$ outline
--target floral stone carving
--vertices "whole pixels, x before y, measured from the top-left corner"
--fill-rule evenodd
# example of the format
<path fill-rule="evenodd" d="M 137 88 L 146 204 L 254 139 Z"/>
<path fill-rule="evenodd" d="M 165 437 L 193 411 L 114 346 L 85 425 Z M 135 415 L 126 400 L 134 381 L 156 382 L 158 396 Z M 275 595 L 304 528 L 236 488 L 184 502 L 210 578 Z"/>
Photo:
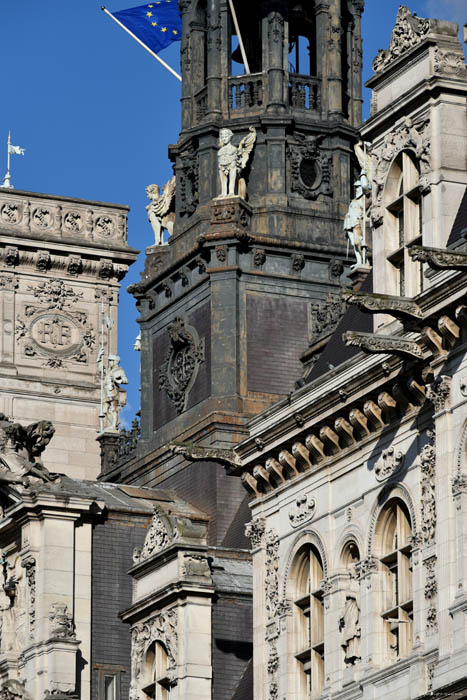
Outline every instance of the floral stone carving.
<path fill-rule="evenodd" d="M 421 449 L 420 459 L 422 475 L 421 486 L 422 495 L 421 499 L 422 519 L 422 534 L 424 543 L 428 545 L 432 543 L 435 537 L 437 516 L 436 511 L 435 484 L 436 453 L 434 445 L 428 444 Z"/>
<path fill-rule="evenodd" d="M 251 542 L 252 548 L 256 549 L 261 546 L 262 540 L 265 530 L 265 522 L 266 522 L 264 518 L 256 518 L 246 524 L 245 531 L 245 536 L 249 538 Z"/>
<path fill-rule="evenodd" d="M 147 622 L 137 623 L 132 630 L 131 671 L 131 680 L 129 700 L 141 700 L 141 690 L 140 685 L 146 652 L 153 642 L 162 642 L 167 654 L 167 675 L 170 685 L 175 685 L 177 681 L 176 675 L 177 659 L 178 633 L 177 629 L 178 621 L 178 615 L 176 607 L 160 613 L 155 617 Z"/>
<path fill-rule="evenodd" d="M 28 290 L 32 292 L 35 298 L 36 298 L 45 305 L 47 309 L 54 309 L 61 310 L 66 307 L 70 307 L 75 302 L 82 298 L 83 294 L 75 292 L 70 286 L 64 284 L 63 280 L 53 279 L 40 283 L 34 287 L 29 286 Z"/>
<path fill-rule="evenodd" d="M 291 190 L 310 200 L 315 200 L 321 195 L 332 196 L 331 180 L 332 168 L 332 158 L 326 155 L 320 150 L 319 145 L 325 137 L 321 135 L 315 136 L 307 136 L 303 134 L 295 134 L 295 143 L 289 143 L 287 151 L 290 164 L 291 176 Z"/>
<path fill-rule="evenodd" d="M 186 324 L 181 318 L 177 318 L 168 328 L 168 332 L 170 340 L 170 346 L 159 374 L 159 385 L 173 403 L 178 413 L 182 413 L 186 408 L 189 392 L 193 385 L 197 375 L 200 364 L 204 362 L 204 340 L 200 341 L 196 330 Z"/>

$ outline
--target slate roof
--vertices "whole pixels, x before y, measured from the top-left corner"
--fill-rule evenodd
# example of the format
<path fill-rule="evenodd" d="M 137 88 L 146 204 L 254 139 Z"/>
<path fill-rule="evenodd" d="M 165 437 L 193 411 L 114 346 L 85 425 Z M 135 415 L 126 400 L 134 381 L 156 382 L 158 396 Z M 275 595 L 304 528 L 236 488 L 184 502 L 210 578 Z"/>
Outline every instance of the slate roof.
<path fill-rule="evenodd" d="M 458 211 L 448 240 L 447 247 L 455 247 L 462 239 L 467 240 L 467 186 Z"/>

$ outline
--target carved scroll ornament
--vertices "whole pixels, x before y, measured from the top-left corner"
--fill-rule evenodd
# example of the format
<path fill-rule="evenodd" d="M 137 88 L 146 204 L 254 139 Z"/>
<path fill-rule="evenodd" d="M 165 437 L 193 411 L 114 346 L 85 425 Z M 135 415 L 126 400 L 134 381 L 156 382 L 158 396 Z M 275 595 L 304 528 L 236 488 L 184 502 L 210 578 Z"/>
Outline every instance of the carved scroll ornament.
<path fill-rule="evenodd" d="M 176 608 L 159 613 L 156 617 L 146 622 L 137 623 L 132 630 L 131 669 L 131 679 L 129 700 L 141 700 L 141 678 L 144 668 L 145 656 L 152 643 L 159 642 L 163 644 L 167 655 L 167 669 L 166 674 L 170 684 L 175 685 L 177 681 L 176 673 L 177 665 L 178 633 L 178 613 Z"/>
<path fill-rule="evenodd" d="M 199 367 L 204 361 L 204 340 L 200 340 L 195 329 L 188 325 L 180 318 L 176 318 L 168 328 L 168 332 L 170 340 L 170 347 L 159 373 L 159 386 L 164 391 L 175 406 L 178 414 L 182 413 L 186 408 L 189 392 L 193 385 L 197 375 Z"/>
<path fill-rule="evenodd" d="M 325 136 L 319 135 L 312 136 L 296 133 L 294 142 L 288 144 L 287 152 L 290 164 L 291 182 L 291 189 L 306 199 L 315 201 L 320 195 L 332 196 L 331 178 L 332 174 L 332 158 L 326 155 L 318 146 Z"/>
<path fill-rule="evenodd" d="M 377 56 L 373 62 L 373 69 L 375 73 L 380 72 L 407 51 L 417 45 L 423 40 L 430 30 L 430 20 L 418 17 L 414 12 L 413 15 L 406 6 L 400 6 L 391 38 L 388 50 L 380 49 Z"/>
<path fill-rule="evenodd" d="M 366 352 L 373 353 L 384 353 L 400 355 L 408 355 L 422 360 L 424 353 L 420 345 L 415 341 L 402 337 L 386 336 L 360 332 L 348 331 L 343 334 L 343 340 L 347 345 L 359 347 Z"/>

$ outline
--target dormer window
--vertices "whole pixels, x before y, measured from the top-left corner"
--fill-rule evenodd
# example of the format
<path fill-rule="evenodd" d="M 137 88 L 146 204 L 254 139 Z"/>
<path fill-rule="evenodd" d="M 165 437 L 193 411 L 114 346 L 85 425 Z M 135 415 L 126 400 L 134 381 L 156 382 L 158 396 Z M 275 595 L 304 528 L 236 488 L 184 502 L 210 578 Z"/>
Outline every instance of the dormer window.
<path fill-rule="evenodd" d="M 386 183 L 384 196 L 386 209 L 385 224 L 385 250 L 387 259 L 390 265 L 389 269 L 392 282 L 389 292 L 401 296 L 414 296 L 423 290 L 423 269 L 420 263 L 412 261 L 408 253 L 408 245 L 422 243 L 422 231 L 423 219 L 422 198 L 419 186 L 419 169 L 413 154 L 409 152 L 402 152 L 395 159 L 390 169 Z"/>

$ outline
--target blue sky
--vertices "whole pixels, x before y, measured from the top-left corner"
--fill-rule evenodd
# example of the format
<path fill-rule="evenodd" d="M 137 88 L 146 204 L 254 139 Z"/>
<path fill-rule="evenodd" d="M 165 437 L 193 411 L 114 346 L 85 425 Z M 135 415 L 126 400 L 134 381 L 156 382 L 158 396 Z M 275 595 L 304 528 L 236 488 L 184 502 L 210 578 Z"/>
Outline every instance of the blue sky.
<path fill-rule="evenodd" d="M 179 111 L 180 84 L 100 10 L 101 0 L 47 0 L 46 4 L 32 0 L 0 0 L 0 63 L 3 75 L 2 108 L 0 112 L 0 177 L 6 168 L 6 139 L 10 128 L 13 143 L 27 149 L 25 157 L 12 157 L 13 185 L 18 189 L 126 204 L 130 205 L 129 243 L 141 251 L 153 242 L 152 230 L 146 219 L 146 186 L 151 183 L 164 184 L 172 174 L 166 146 L 177 141 L 180 122 Z M 130 381 L 126 417 L 129 421 L 139 405 L 139 355 L 131 348 L 138 331 L 134 301 L 125 291 L 126 286 L 138 280 L 145 256 L 141 255 L 124 281 L 120 298 L 120 327 L 119 352 Z M 387 48 L 399 4 L 399 0 L 367 0 L 363 21 L 365 80 L 371 75 L 371 63 L 379 48 Z M 409 7 L 418 14 L 463 22 L 467 21 L 466 0 L 414 0 Z M 178 42 L 162 52 L 163 58 L 178 70 Z M 108 9 L 116 11 L 140 4 L 125 0 L 106 0 Z M 365 90 L 365 109 L 368 114 L 369 91 Z"/>

